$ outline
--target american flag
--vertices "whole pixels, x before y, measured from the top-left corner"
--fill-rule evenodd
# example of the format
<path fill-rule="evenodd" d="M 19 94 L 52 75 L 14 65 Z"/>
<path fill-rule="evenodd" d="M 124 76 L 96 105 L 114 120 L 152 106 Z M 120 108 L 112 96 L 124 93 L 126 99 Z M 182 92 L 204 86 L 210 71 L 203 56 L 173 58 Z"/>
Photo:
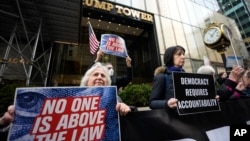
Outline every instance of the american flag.
<path fill-rule="evenodd" d="M 90 51 L 91 54 L 95 54 L 99 47 L 99 42 L 96 37 L 92 27 L 89 21 L 89 37 Z"/>

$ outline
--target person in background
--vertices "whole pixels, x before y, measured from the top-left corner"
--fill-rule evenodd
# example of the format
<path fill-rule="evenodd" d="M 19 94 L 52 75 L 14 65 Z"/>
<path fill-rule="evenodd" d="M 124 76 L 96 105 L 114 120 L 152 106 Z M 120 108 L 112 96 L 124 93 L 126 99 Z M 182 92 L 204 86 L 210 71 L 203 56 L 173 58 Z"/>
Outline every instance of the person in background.
<path fill-rule="evenodd" d="M 216 98 L 217 99 L 220 101 L 224 101 L 230 100 L 234 98 L 234 99 L 239 98 L 240 93 L 245 89 L 241 82 L 239 81 L 240 82 L 231 81 L 232 77 L 232 74 L 230 78 L 230 79 L 224 81 L 221 85 L 219 89 L 216 89 L 217 93 Z M 197 71 L 197 73 L 202 74 L 208 74 L 213 75 L 215 83 L 216 85 L 215 75 L 215 71 L 213 67 L 209 65 L 202 65 L 204 66 L 199 67 Z M 222 100 L 220 100 L 220 99 L 220 95 L 228 95 L 227 99 L 225 96 Z M 241 69 L 240 69 L 238 70 L 243 70 Z M 223 94 L 224 93 L 226 94 Z"/>
<path fill-rule="evenodd" d="M 227 78 L 228 77 L 226 72 L 220 72 L 220 74 L 219 72 L 216 80 L 217 84 L 217 87 L 221 86 L 225 81 Z"/>
<path fill-rule="evenodd" d="M 152 109 L 167 109 L 168 111 L 172 111 L 177 108 L 177 103 L 178 99 L 174 98 L 173 81 L 171 74 L 171 72 L 176 71 L 181 72 L 185 72 L 183 68 L 185 61 L 185 50 L 182 46 L 176 45 L 178 46 L 173 46 L 166 49 L 164 55 L 164 62 L 165 66 L 164 67 L 165 69 L 160 68 L 162 69 L 157 68 L 155 71 L 155 75 L 153 80 L 153 84 L 151 94 L 149 100 L 149 107 Z M 226 83 L 232 83 L 233 87 L 231 88 L 235 88 L 241 77 L 244 70 L 242 67 L 238 66 L 234 67 L 230 74 L 228 79 L 226 80 L 229 80 L 224 83 L 226 88 L 229 85 Z M 228 93 L 228 89 L 229 91 L 231 89 L 222 88 L 218 90 L 217 91 L 218 96 L 219 94 L 220 101 L 224 101 L 229 100 L 230 96 L 234 93 Z M 166 78 L 168 78 L 168 82 L 167 80 Z"/>
<path fill-rule="evenodd" d="M 87 71 L 83 77 L 81 81 L 80 87 L 81 86 L 111 86 L 111 78 L 109 77 L 109 73 L 107 67 L 98 62 L 96 62 L 91 68 L 87 70 Z M 129 112 L 131 112 L 131 110 L 129 106 L 122 102 L 118 95 L 118 102 L 116 106 L 116 110 L 119 111 L 120 115 L 124 116 L 125 115 Z"/>
<path fill-rule="evenodd" d="M 234 66 L 231 71 L 228 77 L 222 85 L 218 88 L 217 89 L 217 95 L 219 95 L 219 101 L 221 102 L 228 101 L 232 99 L 231 97 L 239 97 L 239 92 L 243 91 L 245 86 L 244 86 L 242 81 L 241 80 L 242 77 L 245 71 L 241 66 Z"/>
<path fill-rule="evenodd" d="M 185 51 L 184 47 L 178 45 L 169 47 L 165 50 L 164 57 L 164 66 L 160 66 L 160 67 L 155 69 L 152 89 L 151 94 L 149 100 L 149 107 L 152 109 L 168 109 L 166 110 L 176 109 L 178 100 L 174 97 L 173 85 L 172 81 L 172 77 L 171 73 L 172 71 L 185 72 L 183 68 L 185 61 Z M 166 76 L 164 75 L 168 75 L 169 81 L 166 81 Z"/>
<path fill-rule="evenodd" d="M 250 98 L 250 69 L 247 69 L 242 77 L 242 82 L 246 88 L 246 89 L 242 91 L 241 99 L 242 98 Z"/>
<path fill-rule="evenodd" d="M 108 68 L 112 83 L 110 84 L 113 86 L 117 86 L 118 91 L 120 88 L 124 88 L 125 87 L 132 81 L 133 77 L 133 69 L 131 63 L 132 60 L 131 59 L 128 55 L 126 58 L 126 61 L 127 71 L 126 75 L 120 76 L 115 76 L 114 68 L 113 67 L 112 63 L 108 62 L 104 63 L 104 65 Z M 91 65 L 91 66 L 96 62 L 100 62 L 101 58 L 105 55 L 104 54 L 100 48 L 97 53 L 97 56 L 95 60 Z"/>
<path fill-rule="evenodd" d="M 230 100 L 236 100 L 242 98 L 250 98 L 250 71 L 248 68 L 244 73 L 239 81 L 239 83 L 236 88 L 236 90 L 237 94 L 232 95 L 230 98 Z"/>

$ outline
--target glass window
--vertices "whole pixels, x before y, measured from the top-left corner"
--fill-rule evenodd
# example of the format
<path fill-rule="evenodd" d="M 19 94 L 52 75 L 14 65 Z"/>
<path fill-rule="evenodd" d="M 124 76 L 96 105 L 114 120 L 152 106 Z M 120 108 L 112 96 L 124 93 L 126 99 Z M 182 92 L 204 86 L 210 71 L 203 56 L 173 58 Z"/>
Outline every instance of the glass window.
<path fill-rule="evenodd" d="M 185 71 L 185 72 L 192 73 L 193 72 L 192 63 L 191 65 L 191 60 L 186 58 L 185 61 L 185 63 L 183 67 Z"/>
<path fill-rule="evenodd" d="M 183 29 L 182 24 L 179 22 L 173 21 L 173 25 L 175 36 L 177 43 L 177 45 L 180 45 L 184 47 L 187 52 L 185 53 L 188 53 L 187 47 L 186 40 Z"/>
<path fill-rule="evenodd" d="M 200 66 L 204 65 L 204 61 L 202 60 L 196 60 L 192 59 L 191 61 L 193 72 L 194 73 L 196 73 L 199 67 L 202 67 Z"/>
<path fill-rule="evenodd" d="M 198 25 L 198 21 L 197 21 L 196 17 L 195 13 L 196 14 L 194 11 L 193 3 L 192 3 L 189 1 L 186 0 L 184 1 L 186 6 L 187 12 L 189 16 L 188 16 L 192 22 L 191 23 L 192 25 L 197 26 Z"/>
<path fill-rule="evenodd" d="M 200 5 L 205 6 L 204 1 L 205 0 L 194 0 L 195 2 L 196 3 Z"/>
<path fill-rule="evenodd" d="M 187 43 L 188 49 L 189 51 L 188 52 L 192 51 L 192 53 L 190 54 L 185 53 L 187 54 L 185 55 L 190 57 L 191 56 L 193 58 L 200 59 L 199 54 L 197 48 L 197 47 L 193 34 L 194 34 L 192 30 L 192 27 L 189 25 L 183 25 L 184 27 L 184 31 Z"/>
<path fill-rule="evenodd" d="M 155 1 L 151 0 L 145 0 L 146 6 L 146 10 L 149 12 L 153 13 L 158 14 L 158 12 L 157 3 Z"/>
<path fill-rule="evenodd" d="M 116 0 L 116 3 L 123 4 L 124 5 L 131 6 L 131 1 L 129 0 Z"/>
<path fill-rule="evenodd" d="M 137 8 L 141 10 L 145 10 L 145 4 L 144 0 L 139 0 L 141 1 L 135 0 L 131 0 L 132 4 L 132 8 L 133 7 Z"/>
<path fill-rule="evenodd" d="M 214 11 L 218 11 L 219 9 L 218 3 L 216 2 L 214 2 L 206 0 L 205 2 L 205 6 Z"/>
<path fill-rule="evenodd" d="M 200 29 L 198 28 L 193 27 L 192 30 L 193 28 L 194 38 L 195 38 L 198 50 L 200 59 L 203 59 L 203 56 L 207 56 L 207 54 L 205 46 L 203 42 L 203 34 L 202 34 Z M 191 55 L 193 55 L 192 53 Z"/>
<path fill-rule="evenodd" d="M 203 56 L 207 56 L 211 62 L 212 61 L 217 62 L 218 60 L 218 58 L 216 57 L 220 57 L 215 55 L 217 54 L 218 55 L 220 54 L 215 50 L 208 48 L 207 49 L 207 53 L 208 55 L 203 54 L 205 55 Z M 206 47 L 206 46 L 205 45 L 205 47 Z"/>
<path fill-rule="evenodd" d="M 177 3 L 179 8 L 181 20 L 182 22 L 187 24 L 191 24 L 190 21 L 189 16 L 187 12 L 186 6 L 183 4 L 185 2 L 182 0 L 178 0 L 176 1 Z"/>
<path fill-rule="evenodd" d="M 163 32 L 163 36 L 165 45 L 165 47 L 176 45 L 176 40 L 174 34 L 173 28 L 171 20 L 161 17 L 161 23 Z"/>
<path fill-rule="evenodd" d="M 179 21 L 181 21 L 179 11 L 175 0 L 168 0 L 168 6 L 169 4 L 168 8 L 170 9 L 170 14 L 172 19 Z"/>
<path fill-rule="evenodd" d="M 193 4 L 193 10 L 195 14 L 196 12 L 195 16 L 197 20 L 197 25 L 193 25 L 199 27 L 200 27 L 200 28 L 205 26 L 204 19 L 203 20 L 203 15 L 201 14 L 203 14 L 201 10 L 201 6 L 197 5 L 198 4 Z"/>
<path fill-rule="evenodd" d="M 199 15 L 201 19 L 200 23 L 201 21 L 200 28 L 204 28 L 210 24 L 212 23 L 210 22 L 213 22 L 210 17 L 212 17 L 209 15 L 212 15 L 211 10 L 207 9 L 204 7 L 200 7 L 200 14 Z M 205 19 L 207 20 L 204 20 Z"/>
<path fill-rule="evenodd" d="M 159 14 L 160 12 L 161 16 L 167 17 L 170 18 L 171 17 L 170 13 L 170 9 L 168 8 L 169 6 L 168 5 L 168 1 L 164 0 L 158 0 Z"/>
<path fill-rule="evenodd" d="M 163 34 L 164 30 L 162 30 L 161 26 L 161 22 L 159 16 L 155 15 L 154 17 L 155 21 L 155 23 L 157 34 L 158 44 L 160 53 L 163 54 L 165 51 L 164 41 Z"/>

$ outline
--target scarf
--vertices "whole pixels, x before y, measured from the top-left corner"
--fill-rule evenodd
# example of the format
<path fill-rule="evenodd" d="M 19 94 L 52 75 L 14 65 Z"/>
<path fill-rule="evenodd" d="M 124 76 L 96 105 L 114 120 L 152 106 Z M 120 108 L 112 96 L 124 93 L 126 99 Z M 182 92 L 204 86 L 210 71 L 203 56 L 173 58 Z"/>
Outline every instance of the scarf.
<path fill-rule="evenodd" d="M 167 67 L 169 71 L 174 71 L 181 72 L 185 72 L 185 70 L 181 68 L 173 66 L 169 66 Z"/>

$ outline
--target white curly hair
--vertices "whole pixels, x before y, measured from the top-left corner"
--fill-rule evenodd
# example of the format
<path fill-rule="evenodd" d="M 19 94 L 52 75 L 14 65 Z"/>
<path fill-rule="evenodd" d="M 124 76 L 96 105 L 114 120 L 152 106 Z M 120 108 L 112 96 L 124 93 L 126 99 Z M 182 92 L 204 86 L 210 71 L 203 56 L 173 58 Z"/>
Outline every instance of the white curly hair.
<path fill-rule="evenodd" d="M 199 67 L 197 71 L 197 73 L 202 74 L 215 74 L 215 71 L 213 67 L 209 65 L 204 65 L 200 67 Z"/>
<path fill-rule="evenodd" d="M 87 70 L 81 80 L 80 86 L 87 86 L 87 81 L 88 83 L 89 78 L 94 71 L 98 68 L 102 68 L 104 72 L 105 76 L 106 77 L 108 82 L 107 86 L 111 86 L 111 79 L 109 75 L 107 67 L 100 63 L 101 62 L 96 62 L 91 68 Z"/>

